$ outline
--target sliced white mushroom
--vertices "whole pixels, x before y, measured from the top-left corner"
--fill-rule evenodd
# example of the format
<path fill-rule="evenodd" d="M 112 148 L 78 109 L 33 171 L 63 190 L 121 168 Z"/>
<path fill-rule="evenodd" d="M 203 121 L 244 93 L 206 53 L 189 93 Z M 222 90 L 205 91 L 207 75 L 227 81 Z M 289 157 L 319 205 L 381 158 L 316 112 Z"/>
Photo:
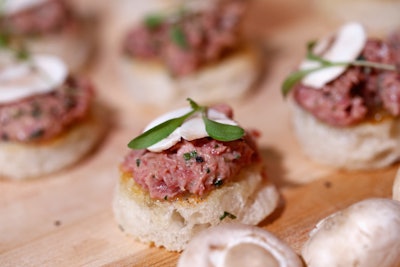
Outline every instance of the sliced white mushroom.
<path fill-rule="evenodd" d="M 185 139 L 186 140 L 190 141 L 202 138 L 208 136 L 203 120 L 200 116 L 196 116 L 196 117 L 191 118 L 183 123 L 179 130 L 181 137 Z"/>
<path fill-rule="evenodd" d="M 335 213 L 319 222 L 311 232 L 309 240 L 305 244 L 302 251 L 302 255 L 305 262 L 309 267 L 333 267 L 346 266 L 369 267 L 396 267 L 400 266 L 400 202 L 391 199 L 375 198 L 371 198 L 356 203 L 341 211 Z"/>
<path fill-rule="evenodd" d="M 178 261 L 177 267 L 241 267 L 246 266 L 259 267 L 263 266 L 278 267 L 299 267 L 303 265 L 297 254 L 286 244 L 268 231 L 258 227 L 243 224 L 229 223 L 206 229 L 193 238 L 181 255 Z"/>
<path fill-rule="evenodd" d="M 169 136 L 153 145 L 147 148 L 149 150 L 153 152 L 160 152 L 169 148 L 179 142 L 182 138 L 189 141 L 202 138 L 209 136 L 206 130 L 205 125 L 200 113 L 196 113 L 185 121 L 181 126 L 174 130 Z M 152 121 L 149 125 L 145 127 L 144 132 L 168 120 L 180 117 L 188 113 L 193 109 L 190 108 L 182 108 L 165 114 L 159 117 Z M 208 111 L 207 115 L 209 119 L 214 120 L 221 123 L 232 125 L 238 125 L 235 121 L 229 118 L 225 114 L 211 108 Z"/>
<path fill-rule="evenodd" d="M 350 62 L 355 60 L 360 54 L 365 46 L 367 40 L 367 36 L 364 28 L 360 23 L 351 22 L 353 23 L 348 23 L 341 27 L 335 35 L 324 38 L 316 44 L 313 52 L 324 59 L 333 62 Z M 317 89 L 322 87 L 342 74 L 348 66 L 335 66 L 326 68 L 313 72 L 302 79 L 303 84 Z M 316 68 L 322 66 L 319 62 L 307 59 L 299 66 L 303 70 Z"/>
<path fill-rule="evenodd" d="M 226 116 L 225 114 L 218 111 L 214 109 L 210 108 L 209 110 L 208 108 L 208 112 L 207 114 L 208 118 L 222 123 L 233 125 L 237 125 L 237 123 Z"/>
<path fill-rule="evenodd" d="M 400 167 L 399 170 L 397 172 L 393 186 L 393 199 L 400 201 Z"/>
<path fill-rule="evenodd" d="M 56 89 L 60 85 L 64 82 L 68 74 L 68 70 L 66 65 L 62 60 L 57 57 L 49 55 L 32 55 L 28 60 L 15 60 L 10 64 L 0 66 L 0 104 L 7 103 L 18 100 L 38 94 L 46 93 Z"/>
<path fill-rule="evenodd" d="M 204 122 L 200 114 L 196 114 L 196 115 L 183 123 L 179 130 L 182 137 L 186 140 L 190 141 L 208 136 L 205 126 Z M 237 125 L 237 123 L 229 118 L 223 113 L 217 111 L 213 109 L 209 109 L 207 114 L 208 118 L 217 122 L 230 125 Z"/>
<path fill-rule="evenodd" d="M 33 7 L 41 4 L 47 1 L 48 0 L 4 0 L 2 4 L 3 6 L 1 7 L 3 12 L 6 14 L 11 15 L 16 13 Z"/>

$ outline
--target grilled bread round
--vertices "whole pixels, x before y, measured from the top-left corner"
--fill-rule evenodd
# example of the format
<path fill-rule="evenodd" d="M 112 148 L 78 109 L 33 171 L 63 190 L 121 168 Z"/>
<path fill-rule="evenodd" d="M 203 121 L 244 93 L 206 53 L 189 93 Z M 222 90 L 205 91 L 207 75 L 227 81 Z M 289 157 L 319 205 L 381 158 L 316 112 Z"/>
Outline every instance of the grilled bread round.
<path fill-rule="evenodd" d="M 320 121 L 311 114 L 299 106 L 295 101 L 291 101 L 295 134 L 305 154 L 315 161 L 324 164 L 350 170 L 365 169 L 375 169 L 385 167 L 397 161 L 400 157 L 400 118 L 387 118 L 380 122 L 365 122 L 354 126 L 344 127 L 334 127 Z"/>
<path fill-rule="evenodd" d="M 245 95 L 253 86 L 260 72 L 260 62 L 255 48 L 248 46 L 243 48 L 220 60 L 219 62 L 207 65 L 195 72 L 186 76 L 178 77 L 172 76 L 166 67 L 159 62 L 152 61 L 150 62 L 124 57 L 121 64 L 121 72 L 127 88 L 132 92 L 136 102 L 146 104 L 166 107 L 189 97 L 203 103 L 213 103 L 227 100 L 228 99 L 237 99 Z"/>
<path fill-rule="evenodd" d="M 174 199 L 160 200 L 151 199 L 148 193 L 143 191 L 134 181 L 130 174 L 121 172 L 115 195 L 113 206 L 116 219 L 120 226 L 126 233 L 135 237 L 138 241 L 164 247 L 171 251 L 179 251 L 183 250 L 191 238 L 203 229 L 223 223 L 236 222 L 255 225 L 260 222 L 276 208 L 279 199 L 279 195 L 275 187 L 266 178 L 261 165 L 257 163 L 242 170 L 240 174 L 232 181 L 212 190 L 206 197 L 191 196 Z"/>
<path fill-rule="evenodd" d="M 91 150 L 100 139 L 104 130 L 101 123 L 98 115 L 99 111 L 93 110 L 86 119 L 73 125 L 60 135 L 49 140 L 27 143 L 12 141 L 0 141 L 0 177 L 7 178 L 13 180 L 22 180 L 44 176 L 64 168 L 75 163 Z"/>

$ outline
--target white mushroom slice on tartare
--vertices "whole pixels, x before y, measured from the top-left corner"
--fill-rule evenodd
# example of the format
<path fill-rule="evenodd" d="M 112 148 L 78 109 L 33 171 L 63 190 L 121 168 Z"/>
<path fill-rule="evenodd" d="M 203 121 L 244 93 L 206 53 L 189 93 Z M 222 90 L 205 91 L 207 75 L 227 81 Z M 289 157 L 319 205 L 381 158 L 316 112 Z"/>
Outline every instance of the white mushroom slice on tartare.
<path fill-rule="evenodd" d="M 361 24 L 352 22 L 354 23 L 348 23 L 341 27 L 335 35 L 326 37 L 318 42 L 314 48 L 314 53 L 325 60 L 333 62 L 350 62 L 355 60 L 359 56 L 363 49 L 367 40 L 367 36 L 364 28 Z M 317 89 L 322 87 L 329 82 L 335 79 L 343 73 L 348 66 L 345 65 L 339 66 L 326 67 L 323 69 L 313 72 L 302 79 L 303 84 Z M 320 62 L 313 60 L 307 59 L 301 63 L 300 69 L 304 70 L 317 68 L 321 66 Z"/>
<path fill-rule="evenodd" d="M 19 60 L 8 66 L 2 67 L 0 65 L 0 104 L 16 101 L 31 96 L 39 94 L 47 93 L 56 89 L 64 82 L 68 74 L 68 69 L 65 63 L 57 57 L 50 55 L 32 55 L 29 60 Z"/>
<path fill-rule="evenodd" d="M 149 150 L 153 152 L 160 152 L 169 148 L 179 142 L 182 138 L 189 141 L 209 136 L 206 131 L 204 122 L 201 117 L 201 114 L 195 114 L 189 118 L 179 127 L 166 138 L 147 148 Z M 193 109 L 189 108 L 182 108 L 177 110 L 172 111 L 161 116 L 153 121 L 145 128 L 144 132 L 164 122 L 184 115 L 188 113 Z M 207 112 L 207 117 L 210 119 L 220 123 L 231 125 L 238 125 L 235 121 L 229 118 L 224 114 L 211 108 Z"/>

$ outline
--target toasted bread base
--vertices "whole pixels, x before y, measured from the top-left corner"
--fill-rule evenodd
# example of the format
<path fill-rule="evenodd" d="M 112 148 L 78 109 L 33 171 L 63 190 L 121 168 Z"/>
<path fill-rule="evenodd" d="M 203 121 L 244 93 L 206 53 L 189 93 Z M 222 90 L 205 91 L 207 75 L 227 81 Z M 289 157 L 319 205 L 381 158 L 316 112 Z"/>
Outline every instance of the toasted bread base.
<path fill-rule="evenodd" d="M 205 198 L 193 197 L 163 201 L 151 199 L 148 193 L 143 192 L 129 175 L 122 173 L 116 189 L 113 207 L 116 220 L 126 233 L 135 237 L 138 241 L 164 247 L 171 251 L 179 251 L 183 250 L 191 238 L 197 233 L 206 228 L 223 223 L 235 222 L 254 225 L 260 222 L 276 208 L 279 199 L 279 195 L 274 185 L 270 184 L 262 173 L 262 167 L 258 165 L 243 170 L 236 180 L 214 190 Z M 235 216 L 235 219 L 229 217 L 221 218 L 227 212 Z"/>
<path fill-rule="evenodd" d="M 35 178 L 49 174 L 62 169 L 77 162 L 94 147 L 101 137 L 103 132 L 103 128 L 95 110 L 93 111 L 88 118 L 83 121 L 78 123 L 70 128 L 65 132 L 53 139 L 41 142 L 33 143 L 10 142 L 6 141 L 0 142 L 0 177 L 15 180 L 23 180 L 31 178 Z"/>
<path fill-rule="evenodd" d="M 125 81 L 126 86 L 132 93 L 136 102 L 147 105 L 166 106 L 182 101 L 189 97 L 203 103 L 213 103 L 230 99 L 237 99 L 243 96 L 252 88 L 260 73 L 260 66 L 257 52 L 252 47 L 246 47 L 229 56 L 217 63 L 204 67 L 192 74 L 181 77 L 173 77 L 163 65 L 158 62 L 147 62 L 125 57 L 121 61 L 121 72 Z"/>
<path fill-rule="evenodd" d="M 298 140 L 304 152 L 313 160 L 320 163 L 350 170 L 367 169 L 378 169 L 389 165 L 400 159 L 400 120 L 396 118 L 387 118 L 380 122 L 367 122 L 349 127 L 334 127 L 320 121 L 293 101 L 292 101 L 294 129 Z"/>

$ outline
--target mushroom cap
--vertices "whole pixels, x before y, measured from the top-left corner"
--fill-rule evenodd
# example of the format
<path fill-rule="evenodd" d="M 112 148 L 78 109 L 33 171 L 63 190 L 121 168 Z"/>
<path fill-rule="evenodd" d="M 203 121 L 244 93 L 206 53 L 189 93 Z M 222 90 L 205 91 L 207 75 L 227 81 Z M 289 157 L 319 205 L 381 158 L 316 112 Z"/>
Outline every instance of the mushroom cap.
<path fill-rule="evenodd" d="M 335 213 L 320 221 L 310 233 L 310 237 L 303 247 L 302 254 L 305 263 L 310 267 L 331 267 L 347 266 L 370 267 L 391 267 L 400 266 L 400 202 L 391 199 L 375 198 L 371 198 L 356 203 L 341 211 Z"/>
<path fill-rule="evenodd" d="M 301 267 L 303 265 L 298 255 L 286 244 L 268 231 L 258 227 L 243 224 L 233 223 L 229 223 L 210 228 L 201 232 L 191 240 L 189 244 L 180 257 L 178 263 L 177 267 L 187 267 L 191 266 L 202 267 L 239 267 L 248 266 L 259 267 L 263 266 L 280 267 Z"/>

